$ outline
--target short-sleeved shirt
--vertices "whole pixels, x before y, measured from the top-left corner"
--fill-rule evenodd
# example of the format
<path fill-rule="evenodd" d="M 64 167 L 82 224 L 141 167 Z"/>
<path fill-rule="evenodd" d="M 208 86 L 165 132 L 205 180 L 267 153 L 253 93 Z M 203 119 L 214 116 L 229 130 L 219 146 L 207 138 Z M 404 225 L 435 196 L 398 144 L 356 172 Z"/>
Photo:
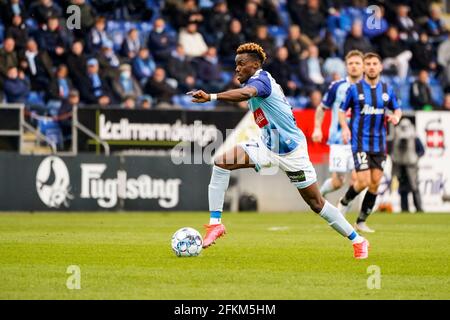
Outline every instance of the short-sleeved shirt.
<path fill-rule="evenodd" d="M 292 112 L 292 108 L 286 98 L 281 87 L 272 77 L 267 71 L 260 69 L 242 86 L 246 87 L 251 86 L 257 90 L 257 95 L 248 100 L 248 108 L 253 112 L 256 124 L 261 128 L 263 141 L 270 150 L 279 154 L 287 154 L 294 150 L 301 144 L 306 144 L 306 139 L 303 133 L 298 127 L 296 121 Z"/>
<path fill-rule="evenodd" d="M 400 108 L 395 94 L 392 88 L 388 85 L 380 81 L 374 88 L 364 80 L 350 86 L 347 93 L 344 101 L 340 108 L 344 112 L 351 108 L 351 119 L 350 123 L 352 152 L 386 153 L 386 127 L 385 114 L 388 109 L 393 111 Z"/>

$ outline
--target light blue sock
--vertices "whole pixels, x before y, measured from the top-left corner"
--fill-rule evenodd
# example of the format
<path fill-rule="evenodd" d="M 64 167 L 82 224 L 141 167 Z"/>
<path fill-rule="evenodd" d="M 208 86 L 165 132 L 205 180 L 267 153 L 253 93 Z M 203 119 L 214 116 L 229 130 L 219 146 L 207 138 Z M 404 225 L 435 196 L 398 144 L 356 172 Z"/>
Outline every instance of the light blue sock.
<path fill-rule="evenodd" d="M 320 189 L 320 193 L 324 196 L 336 190 L 333 185 L 332 183 L 332 179 L 330 178 L 328 178 L 322 185 Z"/>
<path fill-rule="evenodd" d="M 326 201 L 324 206 L 321 212 L 320 211 L 320 216 L 327 221 L 332 228 L 345 237 L 349 238 L 353 242 L 360 242 L 362 238 L 358 235 L 354 229 L 341 213 L 340 213 L 338 209 L 332 205 L 327 201 Z"/>
<path fill-rule="evenodd" d="M 211 180 L 209 186 L 208 191 L 210 216 L 210 224 L 221 224 L 221 217 L 223 209 L 223 205 L 225 196 L 225 193 L 228 188 L 231 171 L 229 170 L 223 169 L 217 166 L 214 166 L 212 172 Z"/>

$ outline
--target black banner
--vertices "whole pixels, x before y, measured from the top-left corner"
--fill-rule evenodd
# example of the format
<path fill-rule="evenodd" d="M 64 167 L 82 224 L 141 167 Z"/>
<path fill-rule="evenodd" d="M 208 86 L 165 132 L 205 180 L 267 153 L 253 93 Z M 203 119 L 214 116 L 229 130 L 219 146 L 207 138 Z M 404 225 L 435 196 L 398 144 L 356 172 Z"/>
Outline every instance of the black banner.
<path fill-rule="evenodd" d="M 78 109 L 78 121 L 96 134 L 110 145 L 111 151 L 136 150 L 170 150 L 180 142 L 195 143 L 203 147 L 216 140 L 220 133 L 224 138 L 227 129 L 234 129 L 246 112 L 237 110 L 223 111 L 196 111 L 174 110 L 134 110 L 112 109 Z M 98 143 L 80 132 L 78 142 L 79 151 L 101 151 Z"/>
<path fill-rule="evenodd" d="M 57 211 L 66 210 L 70 211 L 123 210 L 148 211 L 187 211 L 208 210 L 207 192 L 211 169 L 208 165 L 175 165 L 169 157 L 120 157 L 114 156 L 108 157 L 85 154 L 76 157 L 38 156 L 22 156 L 12 153 L 0 153 L 0 161 L 1 165 L 0 174 L 0 211 Z"/>

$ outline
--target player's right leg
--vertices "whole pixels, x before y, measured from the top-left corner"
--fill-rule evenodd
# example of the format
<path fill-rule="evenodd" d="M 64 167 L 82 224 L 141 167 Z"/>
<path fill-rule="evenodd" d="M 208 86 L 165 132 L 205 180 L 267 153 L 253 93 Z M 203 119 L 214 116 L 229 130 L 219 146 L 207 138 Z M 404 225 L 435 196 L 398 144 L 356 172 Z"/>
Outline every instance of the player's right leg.
<path fill-rule="evenodd" d="M 343 214 L 347 213 L 350 207 L 351 202 L 365 189 L 370 186 L 371 180 L 371 174 L 368 161 L 367 154 L 364 152 L 359 152 L 354 154 L 354 162 L 356 175 L 354 177 L 354 182 L 349 188 L 343 198 L 339 199 L 338 208 Z"/>
<path fill-rule="evenodd" d="M 211 178 L 208 190 L 210 217 L 210 224 L 205 226 L 207 230 L 203 240 L 203 247 L 206 248 L 213 244 L 215 240 L 224 235 L 226 231 L 225 227 L 221 222 L 225 193 L 228 188 L 231 171 L 243 168 L 254 168 L 255 164 L 252 164 L 248 155 L 241 146 L 236 146 L 222 156 L 215 160 Z"/>

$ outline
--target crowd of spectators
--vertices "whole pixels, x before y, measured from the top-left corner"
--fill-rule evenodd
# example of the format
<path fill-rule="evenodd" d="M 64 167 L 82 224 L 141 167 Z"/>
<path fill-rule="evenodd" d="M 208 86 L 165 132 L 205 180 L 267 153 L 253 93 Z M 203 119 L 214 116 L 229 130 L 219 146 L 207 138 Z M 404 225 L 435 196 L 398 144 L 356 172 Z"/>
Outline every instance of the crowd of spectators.
<path fill-rule="evenodd" d="M 344 56 L 350 50 L 377 51 L 383 59 L 386 80 L 394 84 L 403 107 L 417 110 L 450 109 L 450 39 L 443 15 L 442 5 L 428 0 L 367 1 L 363 0 L 197 0 L 135 0 L 131 1 L 111 0 L 0 0 L 0 75 L 0 102 L 47 105 L 51 102 L 59 102 L 61 110 L 68 111 L 72 104 L 109 106 L 118 105 L 124 108 L 174 108 L 174 99 L 197 87 L 213 92 L 240 87 L 233 75 L 235 50 L 242 42 L 251 41 L 261 44 L 268 55 L 266 68 L 280 84 L 288 97 L 306 97 L 303 107 L 314 108 L 331 81 L 345 76 Z M 66 9 L 72 5 L 79 6 L 81 14 L 80 29 L 68 28 L 67 22 L 73 12 Z M 244 103 L 233 105 L 238 108 L 246 108 Z M 114 22 L 122 27 L 117 33 Z M 145 24 L 149 29 L 140 28 Z"/>

